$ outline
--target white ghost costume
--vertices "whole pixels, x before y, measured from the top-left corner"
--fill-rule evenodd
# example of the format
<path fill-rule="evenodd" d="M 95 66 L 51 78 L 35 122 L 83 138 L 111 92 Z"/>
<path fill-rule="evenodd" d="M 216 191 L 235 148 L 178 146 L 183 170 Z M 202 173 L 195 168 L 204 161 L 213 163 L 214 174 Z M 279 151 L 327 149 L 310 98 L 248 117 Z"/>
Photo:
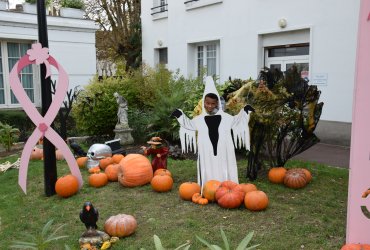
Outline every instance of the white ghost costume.
<path fill-rule="evenodd" d="M 244 147 L 248 150 L 250 149 L 249 122 L 249 114 L 242 109 L 237 115 L 232 116 L 222 111 L 220 98 L 212 78 L 207 76 L 205 90 L 203 96 L 203 104 L 207 93 L 214 93 L 218 98 L 218 109 L 216 113 L 212 115 L 208 115 L 203 105 L 202 114 L 190 120 L 180 109 L 182 115 L 176 119 L 180 124 L 180 138 L 183 153 L 193 150 L 196 154 L 198 151 L 197 169 L 198 183 L 202 188 L 207 181 L 212 180 L 224 181 L 229 180 L 238 183 L 238 174 L 234 146 L 239 148 Z"/>

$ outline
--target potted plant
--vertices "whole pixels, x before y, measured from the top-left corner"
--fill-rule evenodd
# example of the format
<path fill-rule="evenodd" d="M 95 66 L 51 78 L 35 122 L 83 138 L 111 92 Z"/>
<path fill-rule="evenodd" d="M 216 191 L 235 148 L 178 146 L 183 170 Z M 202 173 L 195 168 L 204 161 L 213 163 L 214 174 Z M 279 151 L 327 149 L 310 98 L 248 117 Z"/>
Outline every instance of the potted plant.
<path fill-rule="evenodd" d="M 37 0 L 24 0 L 26 1 L 22 4 L 23 6 L 23 12 L 27 13 L 36 14 L 37 14 L 37 10 L 36 6 Z M 50 13 L 49 12 L 48 7 L 51 3 L 51 0 L 47 0 L 45 1 L 46 9 L 46 14 Z"/>
<path fill-rule="evenodd" d="M 84 12 L 85 14 L 84 9 L 85 5 L 83 1 L 84 0 L 61 0 L 60 3 L 61 6 L 60 11 L 60 16 L 74 18 L 83 18 Z"/>

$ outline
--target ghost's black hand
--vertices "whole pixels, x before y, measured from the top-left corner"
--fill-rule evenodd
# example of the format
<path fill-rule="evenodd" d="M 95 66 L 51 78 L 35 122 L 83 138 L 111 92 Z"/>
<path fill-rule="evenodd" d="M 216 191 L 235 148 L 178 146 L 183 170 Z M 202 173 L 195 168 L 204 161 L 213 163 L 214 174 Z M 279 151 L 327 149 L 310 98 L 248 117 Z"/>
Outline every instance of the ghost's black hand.
<path fill-rule="evenodd" d="M 249 104 L 244 107 L 244 110 L 248 115 L 250 111 L 255 112 L 255 109 L 251 106 Z"/>
<path fill-rule="evenodd" d="M 182 114 L 182 112 L 180 110 L 176 109 L 172 112 L 171 117 L 179 118 Z"/>

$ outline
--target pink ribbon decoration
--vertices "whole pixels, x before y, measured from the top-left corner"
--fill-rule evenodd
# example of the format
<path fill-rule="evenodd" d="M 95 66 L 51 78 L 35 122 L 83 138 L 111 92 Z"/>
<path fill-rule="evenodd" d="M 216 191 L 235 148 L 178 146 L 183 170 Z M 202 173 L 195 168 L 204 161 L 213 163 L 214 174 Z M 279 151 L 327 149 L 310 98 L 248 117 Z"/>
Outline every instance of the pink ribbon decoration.
<path fill-rule="evenodd" d="M 54 129 L 50 126 L 54 120 L 62 104 L 68 88 L 68 75 L 62 67 L 53 57 L 48 54 L 48 48 L 42 48 L 40 43 L 32 44 L 32 49 L 28 50 L 26 55 L 21 58 L 14 66 L 10 74 L 10 85 L 16 97 L 26 113 L 37 127 L 33 132 L 27 141 L 22 152 L 20 165 L 18 183 L 26 195 L 28 166 L 31 152 L 41 136 L 45 136 L 51 142 L 61 151 L 69 166 L 71 173 L 78 178 L 80 189 L 83 183 L 81 174 L 75 158 L 64 141 Z M 47 71 L 47 76 L 50 76 L 50 65 L 54 66 L 59 71 L 58 82 L 53 100 L 47 112 L 44 117 L 41 116 L 25 92 L 18 76 L 23 68 L 31 64 L 41 64 L 41 62 L 45 64 Z"/>

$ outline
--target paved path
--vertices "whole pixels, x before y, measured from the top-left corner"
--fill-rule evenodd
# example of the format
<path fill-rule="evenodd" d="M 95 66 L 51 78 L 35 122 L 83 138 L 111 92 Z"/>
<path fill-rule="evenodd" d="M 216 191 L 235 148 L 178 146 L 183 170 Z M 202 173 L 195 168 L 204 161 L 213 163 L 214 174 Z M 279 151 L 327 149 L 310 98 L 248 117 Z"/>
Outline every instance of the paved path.
<path fill-rule="evenodd" d="M 350 152 L 350 147 L 346 147 L 335 145 L 320 143 L 318 143 L 302 153 L 292 158 L 295 159 L 307 161 L 321 163 L 331 166 L 349 168 Z"/>

